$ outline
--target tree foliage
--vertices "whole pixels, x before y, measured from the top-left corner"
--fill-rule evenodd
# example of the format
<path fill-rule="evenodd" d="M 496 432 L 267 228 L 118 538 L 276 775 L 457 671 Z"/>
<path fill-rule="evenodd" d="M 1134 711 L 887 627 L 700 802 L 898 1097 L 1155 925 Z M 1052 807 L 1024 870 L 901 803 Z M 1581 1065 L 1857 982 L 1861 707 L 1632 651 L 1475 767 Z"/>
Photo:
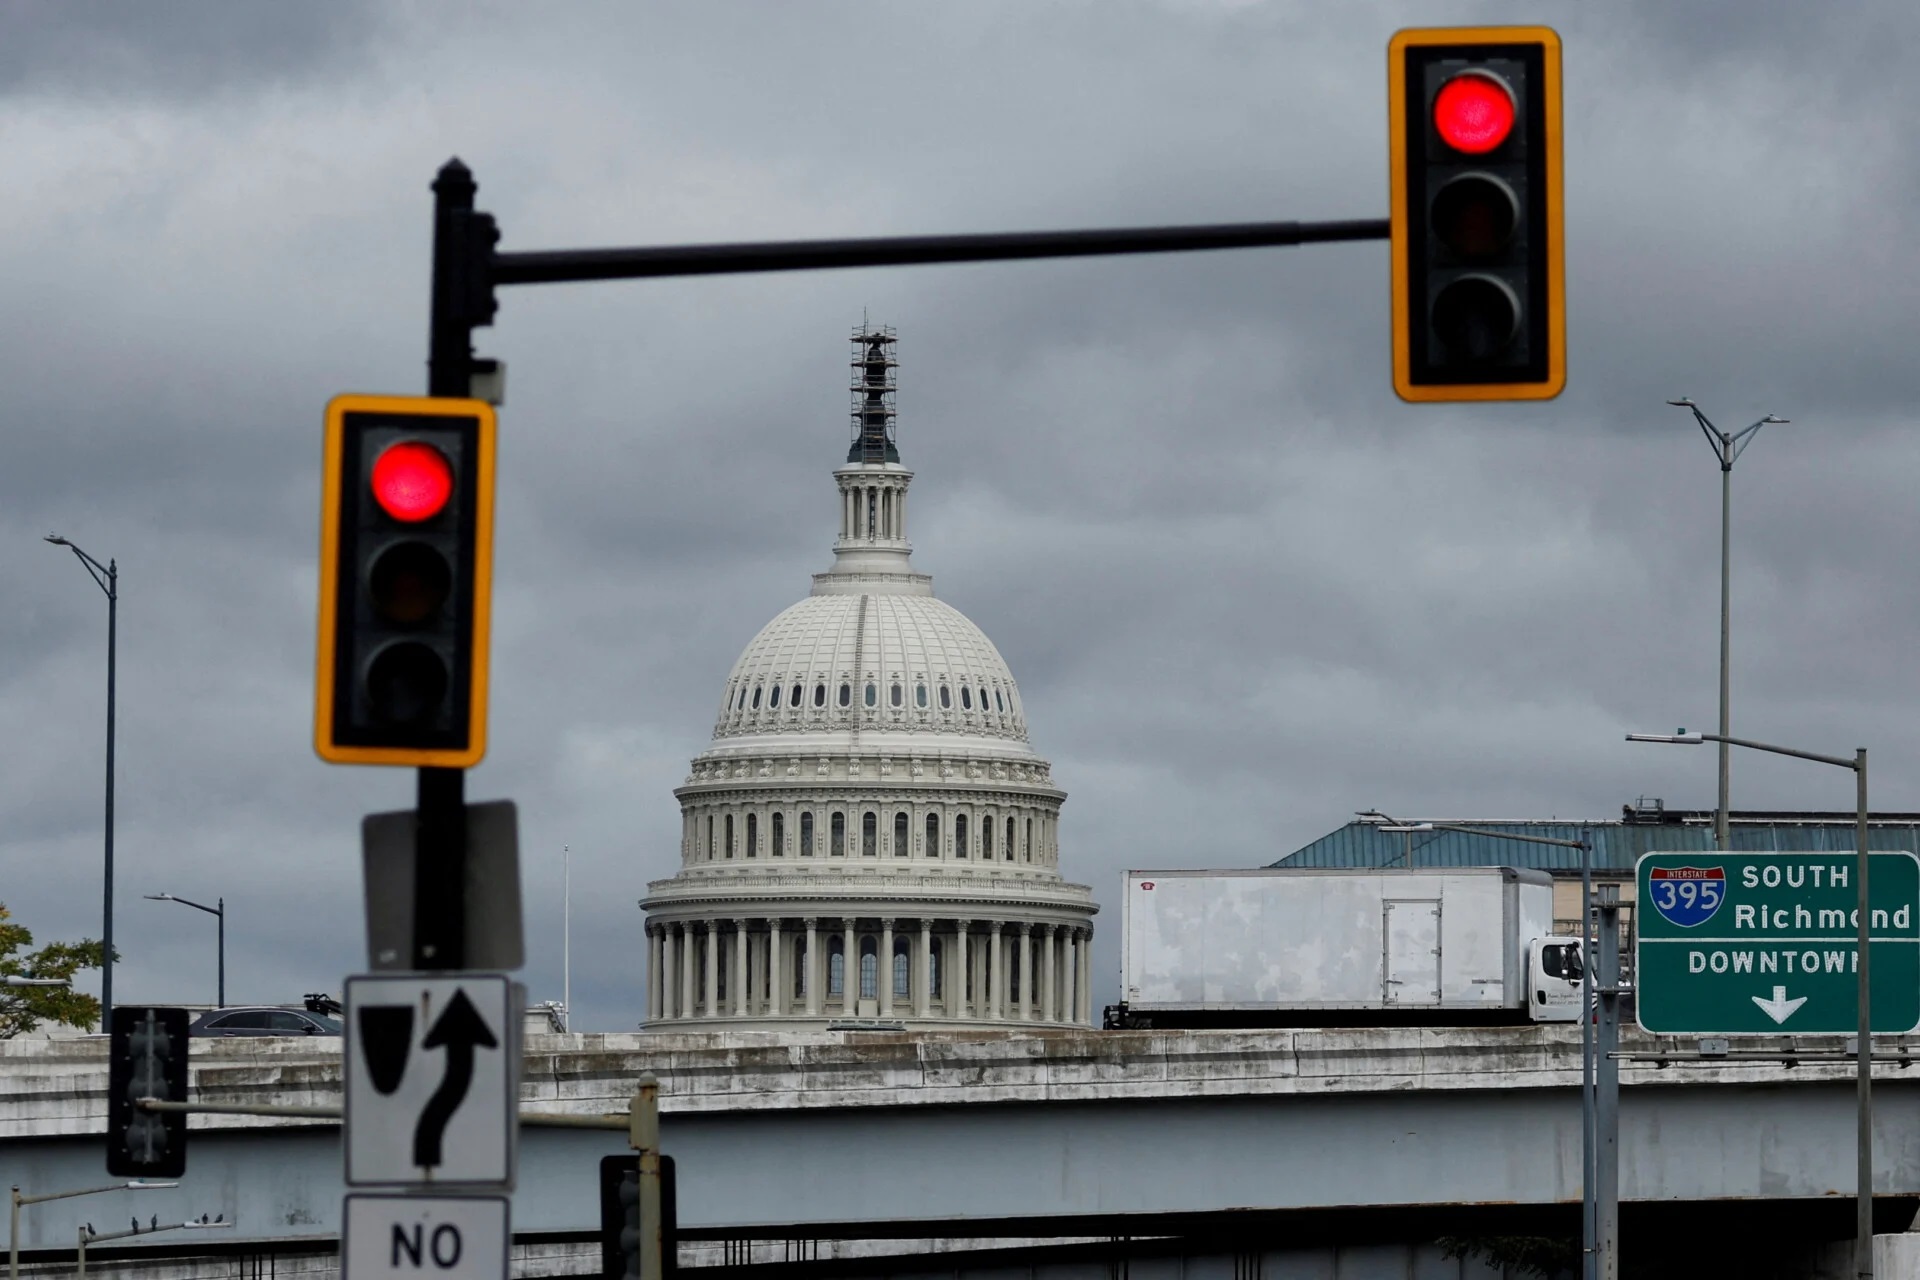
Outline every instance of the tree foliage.
<path fill-rule="evenodd" d="M 83 969 L 100 969 L 105 953 L 101 941 L 86 938 L 74 943 L 52 942 L 32 951 L 33 935 L 26 927 L 11 922 L 11 912 L 0 902 L 0 974 L 44 978 L 70 978 Z M 17 988 L 0 986 L 0 1039 L 6 1039 L 31 1031 L 43 1023 L 66 1024 L 91 1032 L 100 1023 L 101 1007 L 99 999 L 64 987 Z"/>
<path fill-rule="evenodd" d="M 1511 1275 L 1541 1277 L 1545 1280 L 1555 1280 L 1576 1274 L 1582 1252 L 1580 1242 L 1550 1237 L 1528 1236 L 1488 1236 L 1484 1237 L 1443 1237 L 1439 1242 L 1446 1257 L 1450 1259 L 1479 1258 Z"/>

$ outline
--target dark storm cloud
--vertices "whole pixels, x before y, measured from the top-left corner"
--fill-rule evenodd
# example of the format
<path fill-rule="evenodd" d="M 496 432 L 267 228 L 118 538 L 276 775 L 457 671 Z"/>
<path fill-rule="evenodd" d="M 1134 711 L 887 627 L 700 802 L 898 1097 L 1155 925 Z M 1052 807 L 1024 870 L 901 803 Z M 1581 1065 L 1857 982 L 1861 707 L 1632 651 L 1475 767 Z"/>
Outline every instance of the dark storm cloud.
<path fill-rule="evenodd" d="M 506 358 L 492 747 L 469 792 L 519 801 L 534 996 L 559 997 L 560 847 L 572 846 L 576 1002 L 587 1026 L 630 1026 L 641 998 L 636 898 L 675 865 L 677 785 L 705 739 L 733 656 L 830 558 L 833 464 L 844 450 L 846 333 L 864 311 L 902 331 L 901 449 L 915 470 L 915 562 L 996 641 L 1021 682 L 1036 743 L 1068 790 L 1065 869 L 1107 901 L 1125 866 L 1246 864 L 1275 858 L 1368 806 L 1437 816 L 1602 815 L 1644 791 L 1690 807 L 1712 796 L 1712 755 L 1626 747 L 1621 730 L 1708 723 L 1715 691 L 1718 476 L 1689 419 L 1662 402 L 1686 392 L 1726 427 L 1780 412 L 1735 474 L 1735 724 L 1816 750 L 1875 749 L 1880 806 L 1920 809 L 1908 637 L 1920 619 L 1907 550 L 1920 536 L 1914 427 L 1913 88 L 1871 70 L 1920 32 L 1898 7 L 1851 26 L 1792 7 L 1648 5 L 1566 10 L 1571 384 L 1552 405 L 1408 408 L 1388 387 L 1385 246 L 510 290 L 479 350 Z M 308 745 L 318 412 L 331 393 L 422 386 L 429 178 L 451 153 L 472 163 L 509 248 L 1272 218 L 1364 218 L 1385 213 L 1383 50 L 1399 6 L 1147 6 L 692 6 L 480 12 L 455 29 L 423 9 L 265 8 L 14 8 L 0 85 L 37 106 L 9 120 L 19 199 L 0 208 L 0 363 L 11 429 L 0 481 L 0 712 L 15 729 L 0 777 L 2 898 L 47 937 L 97 931 L 104 602 L 67 555 L 38 541 L 50 528 L 121 564 L 120 983 L 133 998 L 193 998 L 211 970 L 198 919 L 136 895 L 227 896 L 236 997 L 286 999 L 359 967 L 359 815 L 411 802 L 406 774 L 318 766 Z M 1838 808 L 1843 781 L 1768 761 L 1738 762 L 1735 803 Z M 1461 20 L 1534 21 L 1538 11 L 1487 4 Z M 1096 964 L 1111 973 L 1116 922 L 1102 918 Z"/>
<path fill-rule="evenodd" d="M 0 93 L 116 100 L 152 97 L 189 98 L 212 93 L 244 92 L 264 85 L 304 80 L 337 69 L 341 61 L 365 54 L 382 6 L 352 1 L 312 5 L 257 5 L 234 0 L 170 0 L 167 4 L 102 3 L 91 0 L 8 0 L 0 41 Z"/>

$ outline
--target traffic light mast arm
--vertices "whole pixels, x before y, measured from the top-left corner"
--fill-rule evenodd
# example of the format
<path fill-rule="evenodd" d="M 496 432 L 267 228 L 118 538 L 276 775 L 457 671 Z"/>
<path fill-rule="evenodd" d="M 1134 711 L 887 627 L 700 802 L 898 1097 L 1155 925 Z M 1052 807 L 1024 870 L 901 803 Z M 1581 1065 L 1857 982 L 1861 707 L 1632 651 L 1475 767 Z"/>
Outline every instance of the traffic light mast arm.
<path fill-rule="evenodd" d="M 972 262 L 1290 246 L 1314 243 L 1388 239 L 1389 219 L 1315 222 L 1286 221 L 1180 226 L 765 242 L 569 250 L 497 252 L 492 255 L 491 280 L 497 285 L 555 283 L 596 280 Z"/>

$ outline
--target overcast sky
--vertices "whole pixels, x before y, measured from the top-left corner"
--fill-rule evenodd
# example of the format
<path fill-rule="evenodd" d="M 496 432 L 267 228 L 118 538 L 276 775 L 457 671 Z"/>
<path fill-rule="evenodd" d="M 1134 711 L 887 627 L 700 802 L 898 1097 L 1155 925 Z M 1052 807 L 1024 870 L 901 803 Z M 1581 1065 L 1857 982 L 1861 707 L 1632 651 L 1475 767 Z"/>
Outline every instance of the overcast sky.
<path fill-rule="evenodd" d="M 846 333 L 865 313 L 900 330 L 900 451 L 915 471 L 915 563 L 995 640 L 1021 683 L 1035 744 L 1066 789 L 1062 865 L 1099 899 L 1096 1000 L 1112 1000 L 1123 869 L 1265 864 L 1373 806 L 1408 816 L 1608 818 L 1639 794 L 1710 808 L 1713 750 L 1628 746 L 1623 731 L 1710 727 L 1716 713 L 1718 473 L 1680 394 L 1730 429 L 1778 413 L 1734 472 L 1734 730 L 1823 752 L 1873 751 L 1875 808 L 1920 810 L 1917 382 L 1916 85 L 1899 59 L 1920 40 L 1920 10 L 1737 2 L 1590 6 L 1290 4 L 101 5 L 13 0 L 0 11 L 0 378 L 9 426 L 0 474 L 0 899 L 43 938 L 99 935 L 106 602 L 49 530 L 121 566 L 117 994 L 124 1000 L 212 1000 L 214 922 L 141 893 L 227 899 L 230 1000 L 289 1001 L 363 967 L 358 818 L 412 803 L 410 771 L 324 766 L 310 749 L 321 411 L 333 393 L 423 391 L 431 175 L 452 154 L 471 164 L 508 248 L 1386 215 L 1385 43 L 1403 22 L 1554 21 L 1564 35 L 1570 379 L 1559 401 L 1519 406 L 1405 406 L 1391 394 L 1385 243 L 1179 256 L 510 289 L 478 348 L 510 366 L 502 425 L 491 750 L 468 795 L 519 802 L 532 997 L 561 995 L 561 847 L 572 846 L 575 1027 L 627 1030 L 644 1011 L 640 896 L 677 864 L 676 785 L 704 743 L 734 655 L 831 560 L 834 464 L 846 448 Z M 1843 808 L 1853 791 L 1839 771 L 1765 757 L 1736 760 L 1735 807 Z"/>

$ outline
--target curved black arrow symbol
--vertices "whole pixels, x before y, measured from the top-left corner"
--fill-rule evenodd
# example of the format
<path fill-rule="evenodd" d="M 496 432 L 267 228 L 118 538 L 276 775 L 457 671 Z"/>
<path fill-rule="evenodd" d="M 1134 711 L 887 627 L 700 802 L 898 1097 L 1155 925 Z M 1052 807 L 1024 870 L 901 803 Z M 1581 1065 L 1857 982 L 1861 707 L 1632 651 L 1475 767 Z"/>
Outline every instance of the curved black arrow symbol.
<path fill-rule="evenodd" d="M 442 1144 L 445 1128 L 467 1093 L 472 1080 L 475 1046 L 496 1048 L 499 1044 L 462 989 L 458 989 L 421 1043 L 423 1049 L 446 1047 L 446 1066 L 444 1078 L 422 1111 L 414 1134 L 413 1165 L 420 1167 L 435 1167 L 442 1163 Z"/>

